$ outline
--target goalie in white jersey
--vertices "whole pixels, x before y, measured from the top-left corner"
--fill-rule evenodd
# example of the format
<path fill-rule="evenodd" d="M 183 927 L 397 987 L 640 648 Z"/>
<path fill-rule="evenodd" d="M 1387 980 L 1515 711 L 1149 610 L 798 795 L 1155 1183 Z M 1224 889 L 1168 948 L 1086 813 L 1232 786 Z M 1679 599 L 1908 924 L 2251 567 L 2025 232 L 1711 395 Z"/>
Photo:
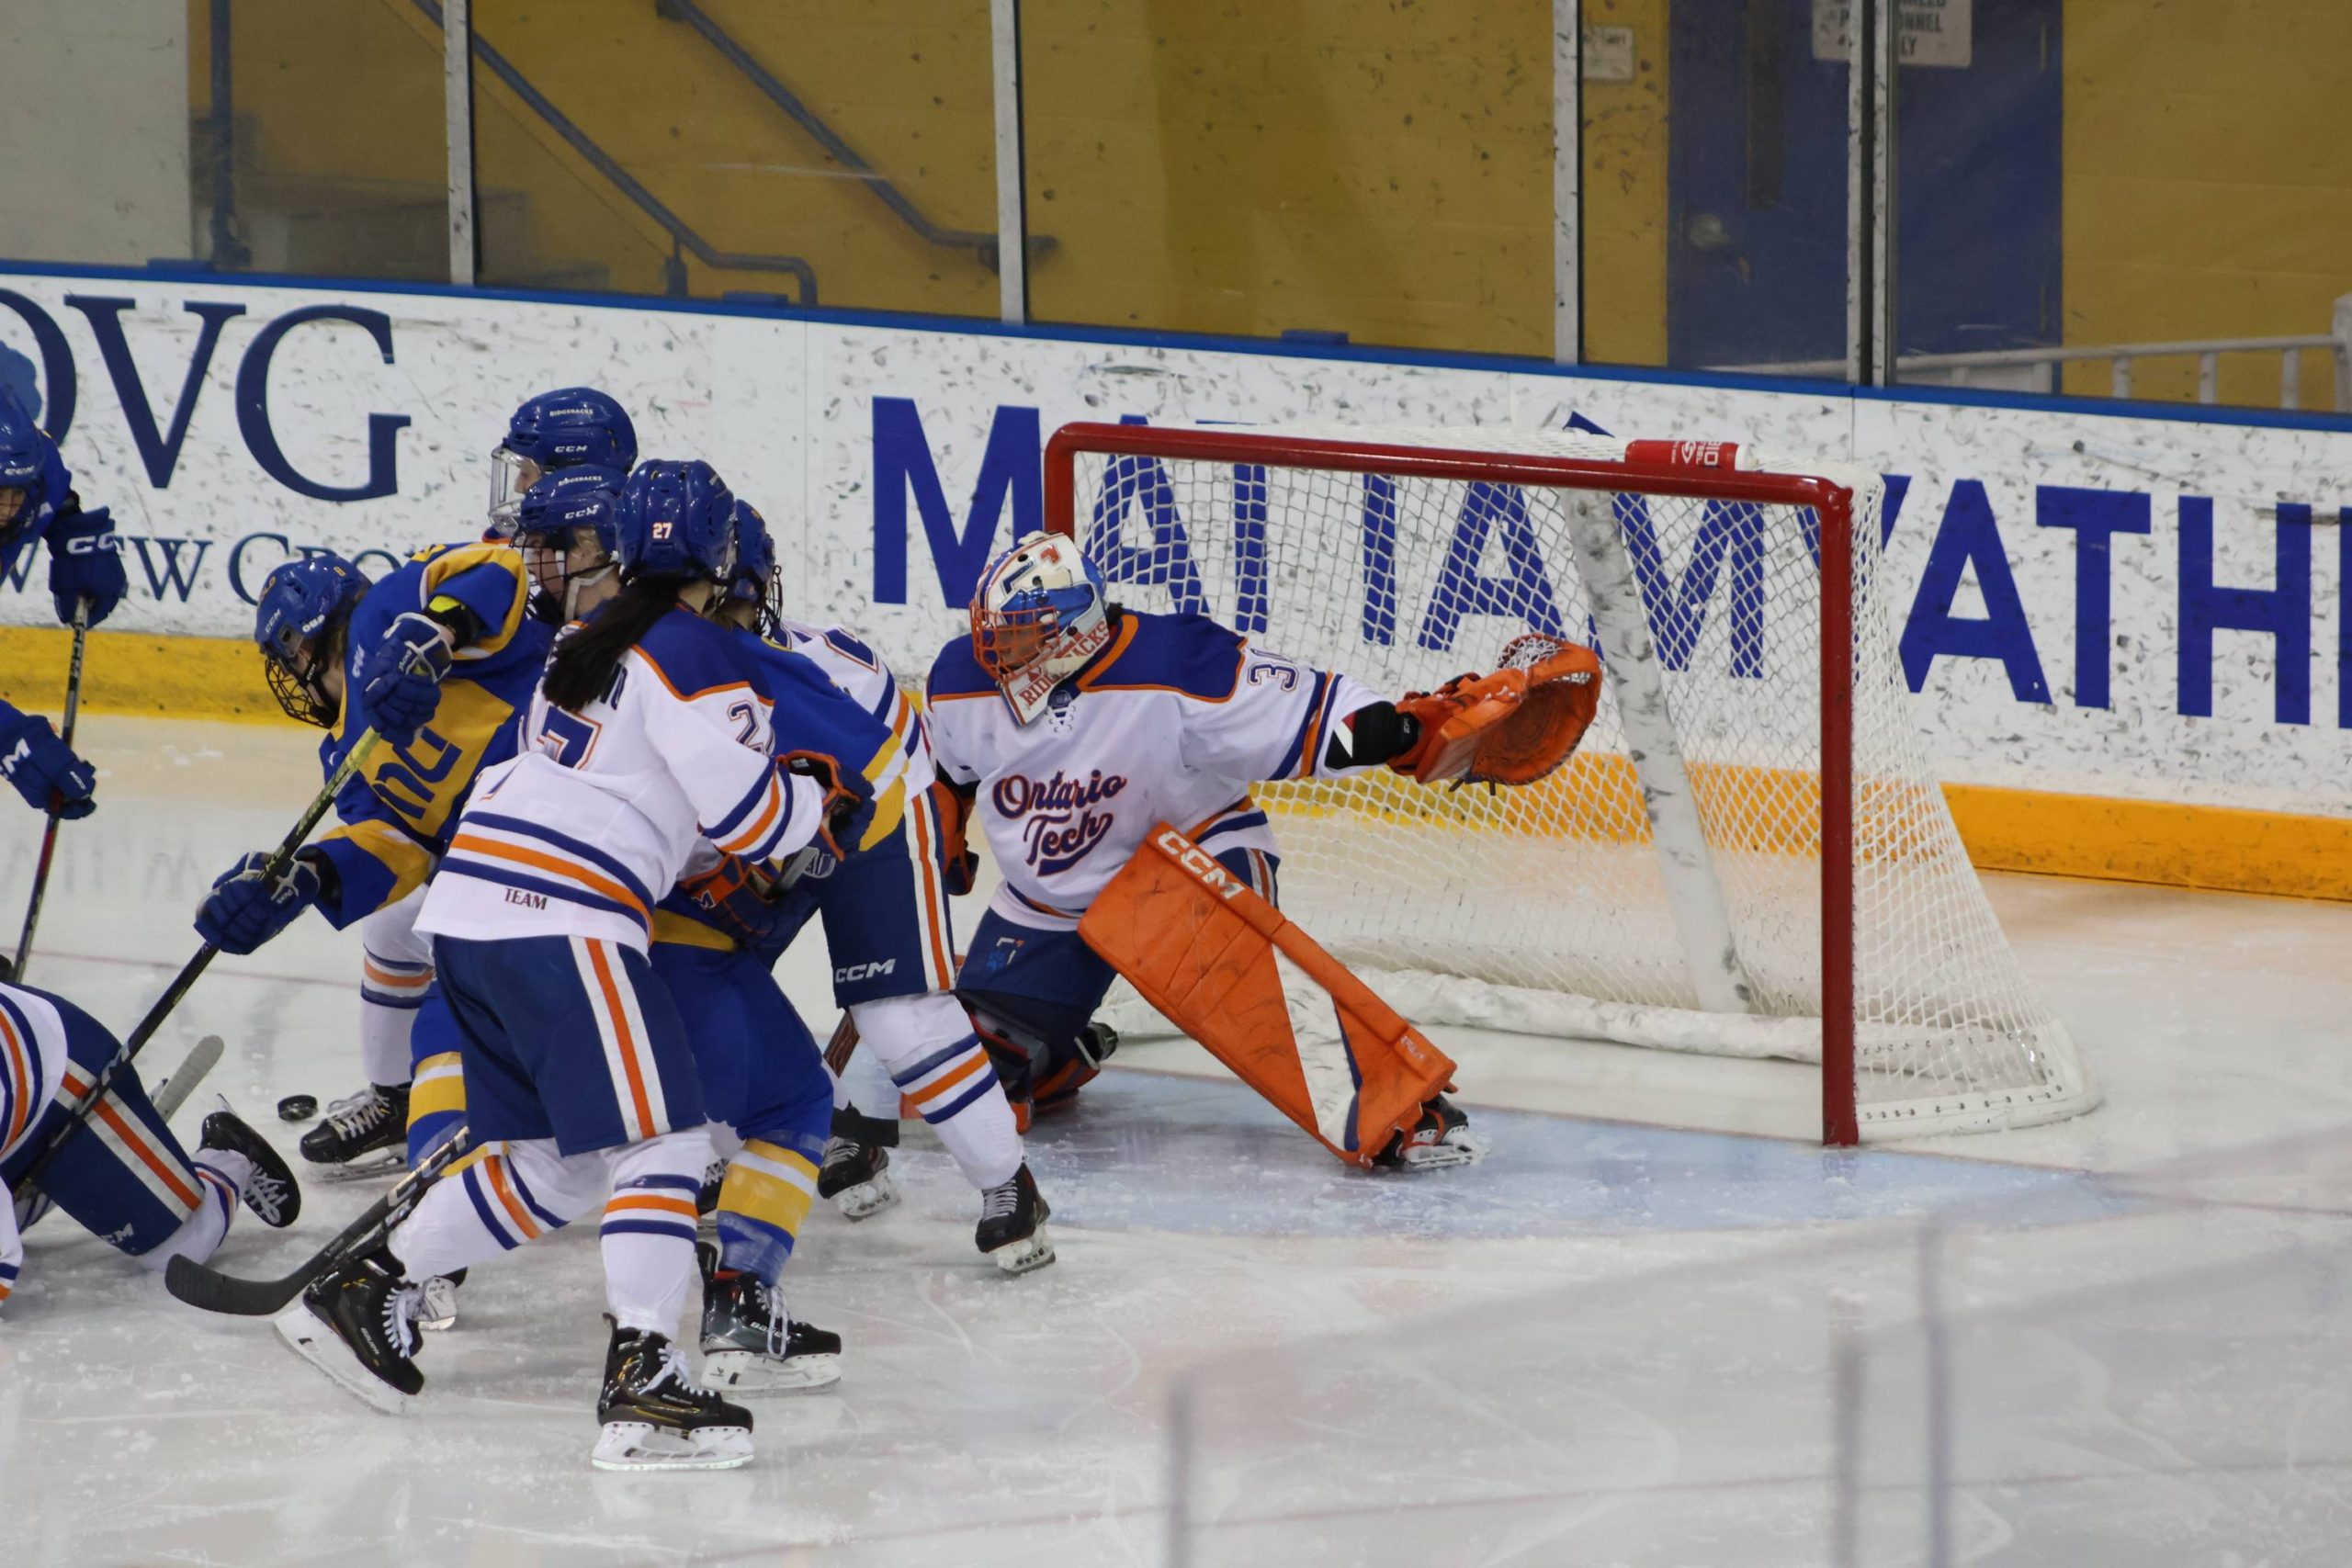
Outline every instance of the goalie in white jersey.
<path fill-rule="evenodd" d="M 987 568 L 971 607 L 972 631 L 942 649 L 930 674 L 927 714 L 939 773 L 976 815 L 1003 878 L 973 937 L 956 987 L 1020 1100 L 1042 1111 L 1067 1101 L 1099 1068 L 1104 1034 L 1089 1027 L 1115 972 L 1079 934 L 1080 918 L 1163 822 L 1180 829 L 1243 885 L 1273 902 L 1280 858 L 1267 817 L 1249 793 L 1261 781 L 1332 777 L 1387 763 L 1408 772 L 1433 739 L 1408 713 L 1343 674 L 1303 667 L 1204 615 L 1147 614 L 1111 605 L 1099 570 L 1069 538 L 1030 534 Z M 1463 1112 L 1437 1094 L 1379 1155 L 1383 1164 L 1458 1164 L 1476 1152 Z"/>

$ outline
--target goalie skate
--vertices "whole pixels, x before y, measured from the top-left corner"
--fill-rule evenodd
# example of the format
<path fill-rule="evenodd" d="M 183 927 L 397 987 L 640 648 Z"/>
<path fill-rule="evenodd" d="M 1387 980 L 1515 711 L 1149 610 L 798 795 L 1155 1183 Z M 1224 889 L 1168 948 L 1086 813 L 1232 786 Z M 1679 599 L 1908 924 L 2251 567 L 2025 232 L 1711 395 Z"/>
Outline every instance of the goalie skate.
<path fill-rule="evenodd" d="M 1424 1104 L 1420 1118 L 1410 1127 L 1404 1129 L 1374 1162 L 1377 1167 L 1412 1171 L 1432 1170 L 1476 1162 L 1486 1152 L 1485 1140 L 1469 1129 L 1466 1115 L 1440 1095 Z"/>
<path fill-rule="evenodd" d="M 752 1414 L 693 1382 L 680 1351 L 664 1336 L 615 1327 L 598 1405 L 601 1430 L 591 1458 L 596 1469 L 613 1471 L 735 1468 L 748 1462 L 752 1457 Z"/>

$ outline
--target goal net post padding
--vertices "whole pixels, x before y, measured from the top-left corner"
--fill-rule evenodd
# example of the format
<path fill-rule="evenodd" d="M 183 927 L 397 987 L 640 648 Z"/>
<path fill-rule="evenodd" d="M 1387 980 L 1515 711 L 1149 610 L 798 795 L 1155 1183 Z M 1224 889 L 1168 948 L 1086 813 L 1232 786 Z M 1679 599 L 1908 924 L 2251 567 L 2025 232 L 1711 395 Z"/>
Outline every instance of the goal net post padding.
<path fill-rule="evenodd" d="M 1897 654 L 1896 607 L 1882 591 L 1883 489 L 1876 474 L 1838 464 L 1764 461 L 1734 446 L 1487 428 L 1182 427 L 1079 423 L 1057 430 L 1046 453 L 1046 525 L 1078 539 L 1129 607 L 1212 614 L 1275 653 L 1351 674 L 1392 698 L 1492 664 L 1510 638 L 1531 630 L 1591 643 L 1605 663 L 1600 712 L 1576 757 L 1555 775 L 1524 789 L 1430 789 L 1387 773 L 1269 784 L 1254 793 L 1277 827 L 1284 911 L 1415 1021 L 1821 1063 L 1823 1136 L 1830 1143 L 2042 1122 L 2087 1110 L 2097 1094 L 2066 1031 L 2029 993 L 1926 761 Z"/>

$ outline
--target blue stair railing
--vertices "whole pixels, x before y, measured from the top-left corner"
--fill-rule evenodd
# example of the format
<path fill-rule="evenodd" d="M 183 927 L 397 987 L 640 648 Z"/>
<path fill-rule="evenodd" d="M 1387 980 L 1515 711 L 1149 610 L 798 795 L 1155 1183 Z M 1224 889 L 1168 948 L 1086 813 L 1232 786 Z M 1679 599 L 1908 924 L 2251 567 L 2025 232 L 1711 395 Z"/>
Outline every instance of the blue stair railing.
<path fill-rule="evenodd" d="M 805 131 L 831 157 L 861 181 L 894 217 L 925 243 L 944 248 L 970 250 L 992 273 L 998 266 L 999 236 L 994 232 L 947 228 L 932 220 L 895 182 L 880 172 L 694 0 L 654 0 L 654 10 L 661 18 L 685 23 L 756 88 Z M 1057 243 L 1052 236 L 1032 234 L 1026 245 L 1033 259 L 1052 252 Z"/>
<path fill-rule="evenodd" d="M 798 256 L 727 252 L 717 248 L 616 161 L 476 31 L 471 39 L 471 53 L 601 175 L 671 236 L 672 249 L 663 265 L 665 291 L 681 299 L 688 293 L 685 254 L 714 269 L 777 273 L 790 276 L 797 283 L 799 305 L 816 305 L 819 294 L 814 268 Z M 443 13 L 437 0 L 412 0 L 437 29 L 445 26 Z"/>

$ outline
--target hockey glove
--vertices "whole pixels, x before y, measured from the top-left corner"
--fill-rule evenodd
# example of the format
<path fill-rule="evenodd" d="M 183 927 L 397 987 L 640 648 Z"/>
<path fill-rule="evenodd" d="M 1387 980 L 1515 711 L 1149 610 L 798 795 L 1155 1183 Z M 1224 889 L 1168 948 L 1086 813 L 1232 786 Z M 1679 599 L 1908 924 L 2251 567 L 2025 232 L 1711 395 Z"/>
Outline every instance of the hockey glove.
<path fill-rule="evenodd" d="M 1526 634 L 1505 647 L 1496 673 L 1456 677 L 1433 694 L 1410 694 L 1395 705 L 1417 722 L 1420 735 L 1408 751 L 1391 760 L 1389 766 L 1423 783 L 1532 784 L 1554 771 L 1572 753 L 1597 713 L 1601 671 L 1598 658 L 1589 648 L 1539 634 Z"/>
<path fill-rule="evenodd" d="M 54 809 L 62 819 L 80 819 L 95 810 L 95 773 L 90 764 L 72 752 L 56 735 L 44 716 L 18 714 L 0 730 L 0 771 L 36 810 Z"/>
<path fill-rule="evenodd" d="M 363 705 L 379 734 L 396 748 L 407 747 L 437 709 L 440 682 L 450 668 L 455 656 L 444 624 L 423 613 L 408 611 L 393 620 L 381 641 L 367 652 L 359 674 Z"/>
<path fill-rule="evenodd" d="M 787 898 L 786 886 L 766 868 L 753 867 L 738 856 L 729 856 L 709 873 L 685 886 L 684 891 L 744 950 L 759 953 L 780 950 L 813 907 L 806 901 Z"/>
<path fill-rule="evenodd" d="M 968 843 L 968 824 L 976 793 L 971 787 L 960 788 L 942 775 L 930 788 L 940 829 L 940 852 L 943 877 L 949 895 L 958 897 L 969 895 L 975 885 L 979 859 Z"/>
<path fill-rule="evenodd" d="M 265 874 L 269 854 L 253 851 L 214 882 L 196 918 L 196 930 L 206 942 L 231 954 L 243 955 L 255 951 L 285 929 L 305 908 L 320 901 L 323 890 L 322 874 L 314 857 L 300 855 L 275 880 Z"/>
<path fill-rule="evenodd" d="M 124 596 L 128 581 L 119 546 L 107 509 L 81 510 L 77 507 L 61 513 L 46 531 L 51 551 L 49 584 L 59 622 L 71 625 L 80 602 L 88 601 L 88 624 L 94 626 L 103 622 Z"/>
<path fill-rule="evenodd" d="M 813 779 L 825 790 L 817 840 L 836 861 L 844 860 L 862 845 L 864 835 L 874 816 L 875 804 L 872 783 L 861 772 L 842 766 L 829 754 L 796 750 L 777 759 L 786 772 Z"/>

